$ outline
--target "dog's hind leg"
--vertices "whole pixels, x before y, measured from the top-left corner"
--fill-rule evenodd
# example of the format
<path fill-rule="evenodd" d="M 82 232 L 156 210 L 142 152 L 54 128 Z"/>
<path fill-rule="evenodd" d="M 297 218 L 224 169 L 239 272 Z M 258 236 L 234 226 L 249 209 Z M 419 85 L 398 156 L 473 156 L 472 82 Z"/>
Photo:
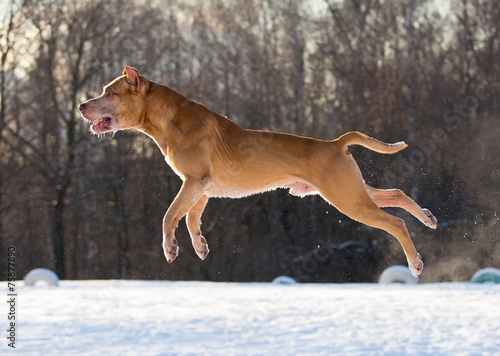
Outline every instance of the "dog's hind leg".
<path fill-rule="evenodd" d="M 202 236 L 201 229 L 201 216 L 205 208 L 208 201 L 208 197 L 204 194 L 188 212 L 186 218 L 188 230 L 191 237 L 192 242 L 195 252 L 203 261 L 209 253 L 208 245 L 206 239 Z"/>
<path fill-rule="evenodd" d="M 378 208 L 364 190 L 364 196 L 358 195 L 352 201 L 348 200 L 343 200 L 340 204 L 333 199 L 329 198 L 329 194 L 321 191 L 322 196 L 336 207 L 344 214 L 355 220 L 372 227 L 384 230 L 395 237 L 400 243 L 407 258 L 408 265 L 414 276 L 420 275 L 423 270 L 423 263 L 420 254 L 418 254 L 410 237 L 404 221 L 402 219 L 389 214 Z"/>
<path fill-rule="evenodd" d="M 408 264 L 410 269 L 415 276 L 421 275 L 423 268 L 423 263 L 420 256 L 416 250 L 403 220 L 387 213 L 380 209 L 369 196 L 359 170 L 353 159 L 347 159 L 344 164 L 337 168 L 335 172 L 326 173 L 323 178 L 317 180 L 315 186 L 319 191 L 322 197 L 336 207 L 339 211 L 353 219 L 369 226 L 383 230 L 394 236 L 400 243 L 407 258 Z M 339 169 L 342 174 L 339 174 Z"/>
<path fill-rule="evenodd" d="M 205 190 L 202 179 L 187 178 L 184 182 L 180 190 L 164 217 L 163 222 L 163 248 L 166 259 L 170 264 L 177 257 L 179 248 L 174 234 L 180 219 L 186 215 L 187 213 L 198 201 L 202 197 Z"/>
<path fill-rule="evenodd" d="M 430 228 L 435 229 L 437 228 L 437 220 L 428 208 L 422 208 L 414 201 L 405 194 L 405 193 L 398 189 L 377 189 L 365 184 L 366 191 L 375 204 L 379 207 L 398 207 L 406 210 L 418 219 L 425 225 Z"/>

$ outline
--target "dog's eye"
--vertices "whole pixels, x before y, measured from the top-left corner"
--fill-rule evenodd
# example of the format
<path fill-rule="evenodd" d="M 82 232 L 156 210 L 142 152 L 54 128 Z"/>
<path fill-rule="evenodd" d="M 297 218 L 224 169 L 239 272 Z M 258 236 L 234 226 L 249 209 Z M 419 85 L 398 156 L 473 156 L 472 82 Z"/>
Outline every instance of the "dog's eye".
<path fill-rule="evenodd" d="M 110 97 L 112 96 L 112 92 L 108 89 L 106 89 L 105 94 L 105 96 L 109 98 Z"/>

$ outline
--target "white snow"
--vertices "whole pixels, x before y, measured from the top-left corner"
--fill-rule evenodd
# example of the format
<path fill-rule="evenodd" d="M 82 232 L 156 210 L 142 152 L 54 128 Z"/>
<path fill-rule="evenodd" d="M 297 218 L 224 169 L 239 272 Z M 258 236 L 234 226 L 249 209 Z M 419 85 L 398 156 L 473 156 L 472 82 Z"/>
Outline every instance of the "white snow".
<path fill-rule="evenodd" d="M 25 286 L 20 281 L 17 290 L 17 335 L 15 352 L 7 346 L 7 284 L 3 281 L 0 286 L 4 296 L 0 326 L 2 331 L 0 354 L 35 355 L 309 355 L 500 355 L 500 285 L 491 284 L 451 283 L 408 285 L 346 284 L 309 284 L 281 285 L 261 283 L 230 283 L 108 280 L 104 281 L 61 281 L 58 287 L 38 286 Z"/>

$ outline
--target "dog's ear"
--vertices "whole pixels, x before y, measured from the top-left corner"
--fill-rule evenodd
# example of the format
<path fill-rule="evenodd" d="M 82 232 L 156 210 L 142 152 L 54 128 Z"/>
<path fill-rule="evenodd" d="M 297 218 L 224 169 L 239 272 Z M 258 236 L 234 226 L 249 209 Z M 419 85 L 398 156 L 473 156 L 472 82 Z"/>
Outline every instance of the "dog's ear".
<path fill-rule="evenodd" d="M 143 81 L 140 77 L 137 70 L 133 67 L 125 66 L 125 68 L 122 74 L 127 76 L 127 80 L 131 85 L 135 86 L 135 90 L 139 92 L 144 90 L 145 86 Z"/>

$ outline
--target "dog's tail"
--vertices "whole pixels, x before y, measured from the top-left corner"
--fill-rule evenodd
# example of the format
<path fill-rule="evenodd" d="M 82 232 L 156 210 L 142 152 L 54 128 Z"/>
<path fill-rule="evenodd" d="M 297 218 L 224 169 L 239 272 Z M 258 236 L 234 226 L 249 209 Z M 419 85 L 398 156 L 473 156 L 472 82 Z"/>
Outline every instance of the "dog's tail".
<path fill-rule="evenodd" d="M 402 150 L 407 147 L 406 143 L 402 141 L 395 143 L 387 143 L 383 142 L 361 133 L 356 131 L 352 131 L 345 134 L 340 137 L 335 141 L 345 150 L 349 145 L 360 145 L 380 153 L 391 154 L 398 152 Z"/>

